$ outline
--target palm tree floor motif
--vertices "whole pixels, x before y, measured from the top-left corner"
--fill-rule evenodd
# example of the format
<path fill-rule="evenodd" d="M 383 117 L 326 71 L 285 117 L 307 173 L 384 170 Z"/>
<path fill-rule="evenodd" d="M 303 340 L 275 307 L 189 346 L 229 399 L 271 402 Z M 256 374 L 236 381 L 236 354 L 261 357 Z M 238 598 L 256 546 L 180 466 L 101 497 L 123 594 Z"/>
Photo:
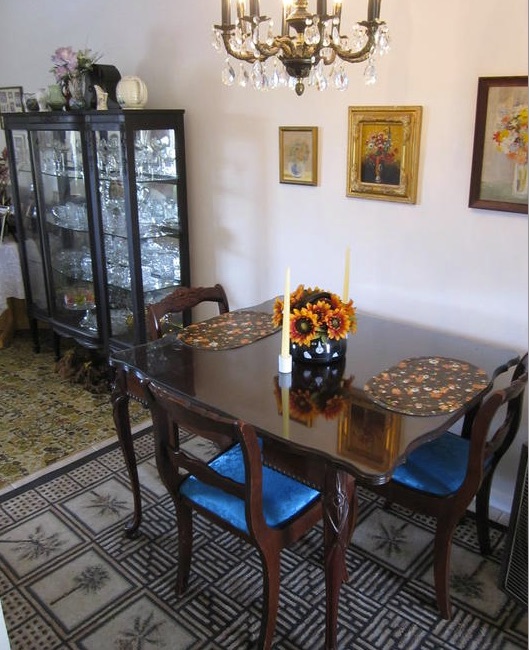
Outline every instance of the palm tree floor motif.
<path fill-rule="evenodd" d="M 154 612 L 150 612 L 146 617 L 135 616 L 131 628 L 122 630 L 115 641 L 115 646 L 120 650 L 137 650 L 144 649 L 148 647 L 165 647 L 166 644 L 160 636 L 160 630 L 164 623 L 163 621 L 158 622 L 154 622 Z"/>
<path fill-rule="evenodd" d="M 73 577 L 73 586 L 67 591 L 49 603 L 53 606 L 63 599 L 80 590 L 86 595 L 99 592 L 110 578 L 108 571 L 101 565 L 93 565 L 87 567 L 80 573 Z"/>
<path fill-rule="evenodd" d="M 17 545 L 15 550 L 19 553 L 19 560 L 37 560 L 44 557 L 47 558 L 53 554 L 59 552 L 66 542 L 65 540 L 61 540 L 59 533 L 55 532 L 50 535 L 46 535 L 41 525 L 38 525 L 33 533 L 29 534 L 27 539 L 18 540 L 8 539 L 0 540 L 0 543 Z"/>

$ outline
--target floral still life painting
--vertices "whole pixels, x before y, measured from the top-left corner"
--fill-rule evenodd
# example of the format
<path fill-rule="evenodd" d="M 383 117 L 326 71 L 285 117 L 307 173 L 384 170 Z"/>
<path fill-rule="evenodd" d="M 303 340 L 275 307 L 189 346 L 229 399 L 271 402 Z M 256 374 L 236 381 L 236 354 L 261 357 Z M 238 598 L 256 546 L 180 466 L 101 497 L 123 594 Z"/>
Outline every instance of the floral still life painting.
<path fill-rule="evenodd" d="M 419 158 L 422 118 L 422 106 L 359 106 L 349 107 L 348 120 L 347 186 L 346 195 L 352 197 L 411 203 L 416 203 L 418 182 Z"/>
<path fill-rule="evenodd" d="M 469 207 L 527 213 L 528 197 L 528 135 L 527 131 L 528 119 L 527 77 L 484 77 L 479 79 L 470 194 Z"/>

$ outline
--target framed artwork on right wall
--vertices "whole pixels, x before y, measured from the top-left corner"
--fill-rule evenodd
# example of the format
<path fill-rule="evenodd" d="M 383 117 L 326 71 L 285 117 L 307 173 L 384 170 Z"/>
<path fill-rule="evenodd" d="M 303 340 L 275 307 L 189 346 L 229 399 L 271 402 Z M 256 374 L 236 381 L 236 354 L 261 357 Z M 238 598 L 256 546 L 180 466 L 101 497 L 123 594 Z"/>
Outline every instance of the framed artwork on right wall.
<path fill-rule="evenodd" d="M 508 77 L 479 77 L 478 88 L 473 153 L 469 200 L 469 207 L 519 213 L 528 213 L 528 131 L 528 76 L 512 76 Z"/>

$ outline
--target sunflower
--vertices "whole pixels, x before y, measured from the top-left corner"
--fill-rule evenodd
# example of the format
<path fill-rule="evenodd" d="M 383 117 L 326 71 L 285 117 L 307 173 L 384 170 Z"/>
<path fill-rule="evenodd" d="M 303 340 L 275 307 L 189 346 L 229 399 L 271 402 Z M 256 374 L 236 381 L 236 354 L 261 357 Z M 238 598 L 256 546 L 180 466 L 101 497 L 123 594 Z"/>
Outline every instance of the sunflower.
<path fill-rule="evenodd" d="M 305 307 L 301 309 L 294 309 L 291 317 L 290 328 L 290 339 L 295 343 L 302 345 L 309 345 L 311 341 L 318 337 L 318 317 L 316 313 Z"/>

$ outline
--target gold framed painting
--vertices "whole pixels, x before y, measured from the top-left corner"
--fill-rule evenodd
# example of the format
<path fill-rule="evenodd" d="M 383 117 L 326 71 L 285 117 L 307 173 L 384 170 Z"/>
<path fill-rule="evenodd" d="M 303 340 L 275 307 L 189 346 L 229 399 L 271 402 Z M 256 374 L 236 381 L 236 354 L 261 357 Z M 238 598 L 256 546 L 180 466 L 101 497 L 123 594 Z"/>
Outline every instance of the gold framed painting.
<path fill-rule="evenodd" d="M 472 166 L 469 199 L 469 207 L 528 214 L 528 148 L 527 131 L 528 121 L 527 76 L 512 76 L 510 77 L 479 77 L 478 84 Z"/>
<path fill-rule="evenodd" d="M 279 127 L 279 177 L 281 183 L 287 183 L 316 186 L 318 182 L 318 127 Z"/>
<path fill-rule="evenodd" d="M 348 108 L 348 122 L 347 196 L 352 197 L 416 204 L 417 194 L 420 143 L 422 120 L 422 106 L 402 106 L 388 107 L 360 106 Z"/>

